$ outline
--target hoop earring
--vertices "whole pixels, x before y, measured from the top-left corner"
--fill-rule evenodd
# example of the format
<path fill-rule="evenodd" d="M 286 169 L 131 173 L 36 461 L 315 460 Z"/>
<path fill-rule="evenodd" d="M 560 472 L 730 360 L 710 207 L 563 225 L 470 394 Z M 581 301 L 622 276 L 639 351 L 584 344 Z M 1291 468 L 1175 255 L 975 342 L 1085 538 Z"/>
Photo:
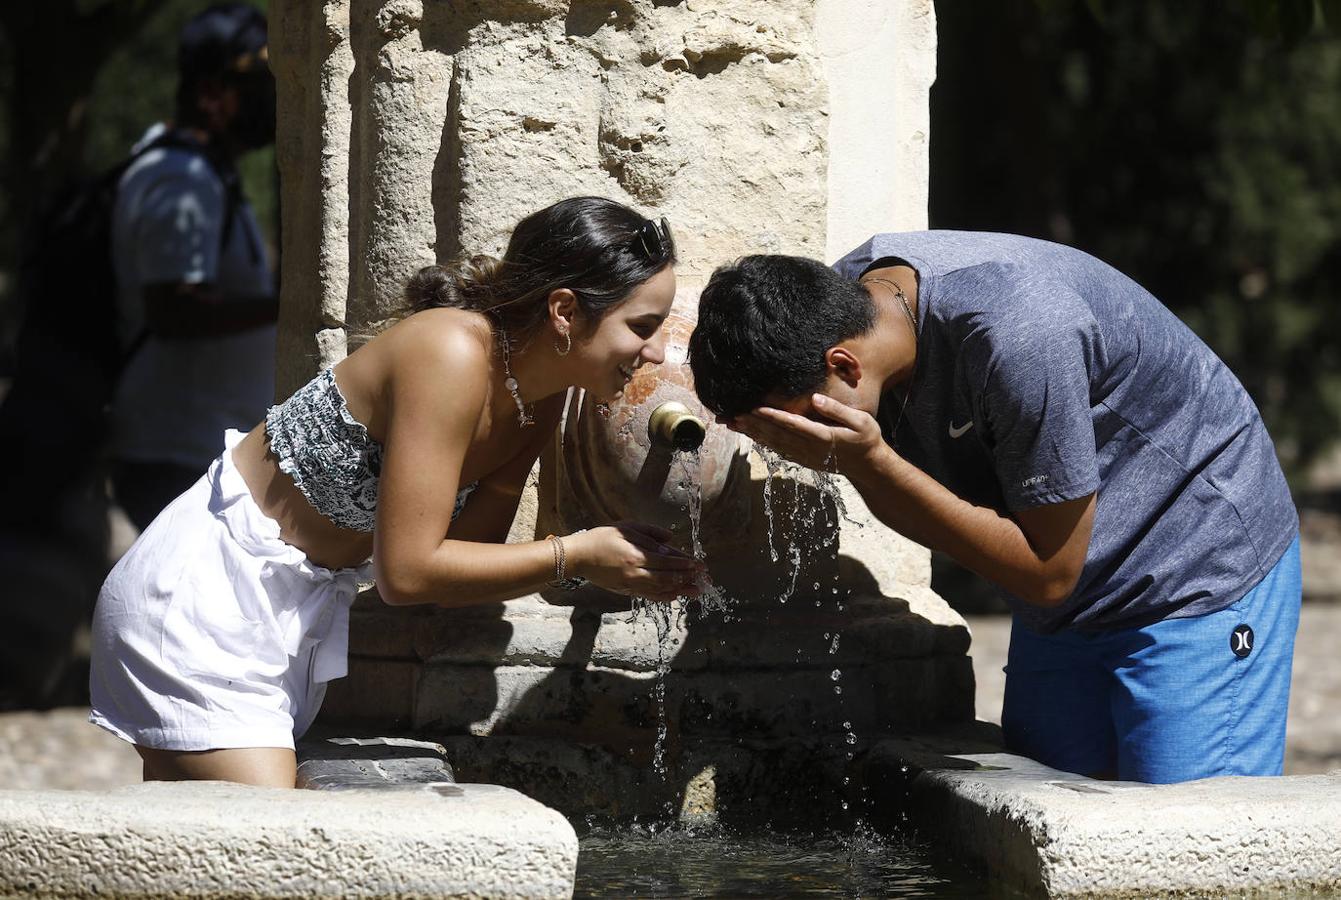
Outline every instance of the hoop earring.
<path fill-rule="evenodd" d="M 564 348 L 560 349 L 557 339 L 554 343 L 555 349 L 559 356 L 564 356 L 568 355 L 572 347 L 572 339 L 569 331 L 560 332 L 566 341 Z"/>

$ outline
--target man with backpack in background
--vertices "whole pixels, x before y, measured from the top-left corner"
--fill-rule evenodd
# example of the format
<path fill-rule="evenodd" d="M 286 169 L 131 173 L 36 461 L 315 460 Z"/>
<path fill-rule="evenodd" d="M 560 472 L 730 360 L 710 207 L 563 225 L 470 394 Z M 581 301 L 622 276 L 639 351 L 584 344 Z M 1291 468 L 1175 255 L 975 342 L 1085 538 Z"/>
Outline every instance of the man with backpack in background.
<path fill-rule="evenodd" d="M 225 429 L 251 427 L 273 399 L 276 302 L 273 279 L 258 224 L 242 194 L 234 162 L 238 156 L 274 142 L 276 89 L 267 62 L 266 20 L 258 10 L 242 3 L 213 6 L 184 26 L 179 49 L 179 82 L 176 122 L 151 128 L 135 149 L 151 147 L 136 157 L 120 180 L 111 222 L 112 255 L 118 289 L 118 338 L 128 355 L 110 406 L 114 497 L 141 531 L 164 506 L 193 483 L 219 453 Z"/>
<path fill-rule="evenodd" d="M 115 498 L 139 530 L 201 475 L 218 454 L 225 429 L 254 425 L 273 398 L 276 296 L 268 255 L 255 216 L 242 194 L 235 160 L 274 141 L 276 90 L 268 65 L 266 22 L 260 11 L 242 2 L 213 5 L 187 22 L 180 33 L 175 119 L 151 127 L 120 166 L 62 196 L 35 227 L 18 279 L 26 313 L 18 340 L 14 383 L 0 410 L 0 481 L 8 503 L 0 517 L 0 561 L 8 575 L 0 597 L 0 709 L 76 701 L 59 693 L 82 679 L 68 671 L 73 636 L 90 613 L 107 566 L 107 463 Z"/>

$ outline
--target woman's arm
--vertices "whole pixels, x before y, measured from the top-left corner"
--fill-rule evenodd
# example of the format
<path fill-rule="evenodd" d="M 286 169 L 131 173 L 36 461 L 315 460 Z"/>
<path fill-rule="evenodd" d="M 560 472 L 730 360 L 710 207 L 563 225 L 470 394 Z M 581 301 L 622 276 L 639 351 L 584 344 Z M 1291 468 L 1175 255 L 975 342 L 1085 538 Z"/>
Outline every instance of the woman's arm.
<path fill-rule="evenodd" d="M 476 338 L 455 329 L 425 327 L 406 334 L 391 356 L 383 400 L 386 409 L 384 447 L 373 555 L 380 596 L 390 604 L 468 605 L 520 596 L 542 589 L 556 578 L 555 547 L 551 540 L 502 545 L 458 538 L 458 534 L 480 537 L 484 531 L 507 530 L 501 520 L 515 509 L 515 501 L 486 501 L 481 520 L 454 532 L 451 516 L 465 458 L 485 409 L 490 369 L 487 350 Z M 566 575 L 582 574 L 608 589 L 663 599 L 688 592 L 699 566 L 695 561 L 659 544 L 667 538 L 652 528 L 625 524 L 565 537 Z"/>
<path fill-rule="evenodd" d="M 527 430 L 526 440 L 515 455 L 498 469 L 481 479 L 462 512 L 451 524 L 451 536 L 457 540 L 501 544 L 507 540 L 527 480 L 539 456 L 551 441 L 565 405 L 566 394 L 560 394 L 538 403 L 535 411 L 536 425 Z"/>

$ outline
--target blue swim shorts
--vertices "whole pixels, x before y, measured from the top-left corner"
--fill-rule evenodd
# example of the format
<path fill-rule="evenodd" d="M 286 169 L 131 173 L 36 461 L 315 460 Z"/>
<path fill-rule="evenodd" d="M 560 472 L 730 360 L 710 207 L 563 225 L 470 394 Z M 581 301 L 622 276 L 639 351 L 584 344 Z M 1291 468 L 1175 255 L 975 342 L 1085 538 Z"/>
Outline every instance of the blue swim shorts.
<path fill-rule="evenodd" d="M 1065 632 L 1041 636 L 1016 623 L 1012 627 L 1002 719 L 1007 748 L 1063 771 L 1151 783 L 1169 783 L 1221 775 L 1273 775 L 1282 773 L 1292 660 L 1301 600 L 1299 543 L 1297 538 L 1263 580 L 1237 602 L 1224 610 L 1197 617 L 1167 619 L 1144 627 L 1093 633 Z"/>

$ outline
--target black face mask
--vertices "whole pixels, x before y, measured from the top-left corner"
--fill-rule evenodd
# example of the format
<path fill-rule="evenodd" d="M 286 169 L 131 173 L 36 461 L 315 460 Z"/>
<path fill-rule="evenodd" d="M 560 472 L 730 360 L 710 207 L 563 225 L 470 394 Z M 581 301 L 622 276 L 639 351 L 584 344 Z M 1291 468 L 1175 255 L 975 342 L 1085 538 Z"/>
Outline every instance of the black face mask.
<path fill-rule="evenodd" d="M 239 111 L 229 127 L 230 135 L 239 146 L 247 150 L 259 149 L 274 142 L 276 130 L 276 92 L 274 79 L 268 69 L 231 77 L 231 84 L 237 90 L 239 98 Z"/>

